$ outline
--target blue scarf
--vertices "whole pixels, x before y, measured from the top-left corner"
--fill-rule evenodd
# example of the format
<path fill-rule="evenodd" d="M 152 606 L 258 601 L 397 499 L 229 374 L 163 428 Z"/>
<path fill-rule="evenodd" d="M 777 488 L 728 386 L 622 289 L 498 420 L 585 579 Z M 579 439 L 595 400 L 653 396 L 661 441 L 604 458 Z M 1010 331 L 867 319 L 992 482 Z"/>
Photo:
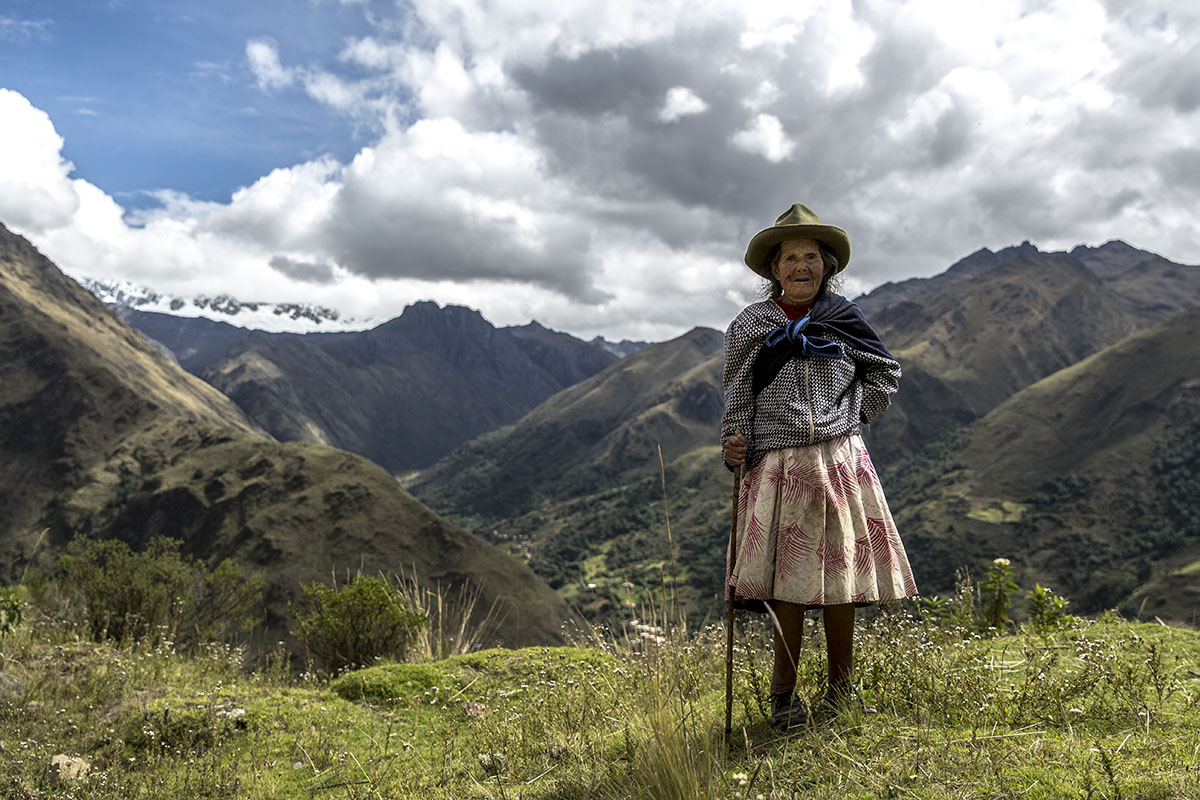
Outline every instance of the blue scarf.
<path fill-rule="evenodd" d="M 835 333 L 850 348 L 894 360 L 874 330 L 863 317 L 857 305 L 835 293 L 816 300 L 807 316 L 768 332 L 752 366 L 751 392 L 756 396 L 774 379 L 787 361 L 794 357 L 802 358 L 815 357 L 837 360 L 845 357 L 843 345 L 826 338 Z"/>

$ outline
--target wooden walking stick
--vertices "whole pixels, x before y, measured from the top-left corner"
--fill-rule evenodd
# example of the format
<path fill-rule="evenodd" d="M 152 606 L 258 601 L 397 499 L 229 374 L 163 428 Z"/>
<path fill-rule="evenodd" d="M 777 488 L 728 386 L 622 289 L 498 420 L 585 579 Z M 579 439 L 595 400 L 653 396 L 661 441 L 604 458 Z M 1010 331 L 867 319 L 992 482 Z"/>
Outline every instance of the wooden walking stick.
<path fill-rule="evenodd" d="M 734 605 L 734 592 L 729 586 L 728 575 L 731 575 L 736 562 L 736 533 L 738 525 L 739 499 L 741 485 L 742 465 L 737 465 L 734 470 L 734 483 L 732 499 L 732 520 L 728 556 L 729 564 L 725 590 L 729 596 L 728 600 L 726 658 L 726 698 L 724 740 L 726 748 L 730 746 L 732 731 L 733 675 L 733 631 L 735 610 Z"/>

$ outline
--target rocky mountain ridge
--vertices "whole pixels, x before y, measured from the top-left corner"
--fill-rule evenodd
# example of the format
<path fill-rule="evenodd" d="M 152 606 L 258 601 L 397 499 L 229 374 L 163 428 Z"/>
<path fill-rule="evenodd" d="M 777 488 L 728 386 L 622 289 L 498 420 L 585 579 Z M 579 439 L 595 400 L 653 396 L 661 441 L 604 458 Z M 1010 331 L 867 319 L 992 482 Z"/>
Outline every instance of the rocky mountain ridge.
<path fill-rule="evenodd" d="M 561 624 L 572 615 L 562 600 L 520 562 L 430 511 L 400 487 L 388 473 L 360 456 L 309 443 L 278 443 L 211 386 L 181 370 L 24 240 L 0 226 L 0 568 L 10 581 L 32 563 L 51 569 L 59 549 L 76 535 L 121 539 L 138 548 L 156 534 L 180 539 L 186 553 L 215 563 L 226 557 L 266 571 L 268 636 L 285 637 L 289 604 L 299 598 L 301 582 L 328 580 L 332 572 L 416 572 L 424 580 L 451 589 L 469 583 L 480 591 L 480 604 L 503 615 L 493 639 L 510 644 L 561 642 Z"/>
<path fill-rule="evenodd" d="M 496 329 L 476 310 L 426 302 L 411 304 L 402 315 L 371 330 L 356 333 L 291 335 L 254 333 L 232 347 L 225 357 L 202 370 L 200 376 L 224 393 L 267 430 L 282 440 L 319 442 L 360 453 L 395 473 L 427 466 L 473 437 L 510 423 L 553 394 L 590 376 L 617 360 L 614 355 L 598 347 L 536 324 Z"/>

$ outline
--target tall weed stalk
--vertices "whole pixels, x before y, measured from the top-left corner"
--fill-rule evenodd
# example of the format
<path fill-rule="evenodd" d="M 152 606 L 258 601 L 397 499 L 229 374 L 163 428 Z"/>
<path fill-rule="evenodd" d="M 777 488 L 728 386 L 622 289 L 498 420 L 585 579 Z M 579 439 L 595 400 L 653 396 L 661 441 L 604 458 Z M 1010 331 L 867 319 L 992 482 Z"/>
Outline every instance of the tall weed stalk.
<path fill-rule="evenodd" d="M 506 618 L 508 611 L 502 608 L 498 597 L 484 612 L 480 604 L 482 591 L 477 585 L 465 581 L 451 595 L 438 581 L 432 587 L 421 582 L 414 564 L 409 574 L 402 573 L 393 579 L 400 600 L 410 608 L 428 619 L 430 624 L 417 632 L 411 644 L 414 660 L 432 661 L 473 652 L 492 640 L 496 631 Z"/>

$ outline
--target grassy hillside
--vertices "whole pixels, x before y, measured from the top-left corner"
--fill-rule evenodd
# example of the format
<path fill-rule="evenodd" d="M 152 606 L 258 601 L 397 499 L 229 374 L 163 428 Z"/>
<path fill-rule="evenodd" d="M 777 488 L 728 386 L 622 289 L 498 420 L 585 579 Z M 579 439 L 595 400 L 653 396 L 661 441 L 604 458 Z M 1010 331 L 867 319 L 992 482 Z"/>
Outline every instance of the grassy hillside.
<path fill-rule="evenodd" d="M 268 798 L 312 796 L 454 800 L 466 797 L 544 800 L 571 798 L 843 798 L 918 797 L 936 800 L 1000 797 L 1186 800 L 1200 793 L 1195 755 L 1200 742 L 1200 633 L 1160 626 L 1078 620 L 1057 632 L 1014 631 L 993 638 L 896 614 L 860 624 L 856 646 L 862 696 L 879 709 L 874 715 L 814 708 L 814 720 L 785 734 L 769 728 L 762 710 L 770 652 L 762 625 L 738 626 L 732 747 L 722 744 L 724 701 L 723 630 L 717 626 L 690 637 L 677 630 L 626 629 L 627 636 L 595 638 L 579 647 L 483 651 L 429 663 L 376 665 L 327 683 L 289 675 L 269 659 L 246 673 L 239 652 L 216 646 L 193 658 L 163 648 L 83 644 L 67 629 L 31 620 L 0 642 L 0 765 L 4 796 L 16 800 L 51 797 Z M 820 629 L 811 629 L 799 661 L 800 690 L 804 697 L 821 696 Z M 84 776 L 51 778 L 56 754 L 83 760 Z"/>
<path fill-rule="evenodd" d="M 301 581 L 329 580 L 334 573 L 416 570 L 425 579 L 456 587 L 469 581 L 481 590 L 481 606 L 496 605 L 503 618 L 496 635 L 505 644 L 560 643 L 562 622 L 572 616 L 565 603 L 520 561 L 436 516 L 395 483 L 387 472 L 359 456 L 311 444 L 280 444 L 254 427 L 228 399 L 173 364 L 23 240 L 0 228 L 0 550 L 0 575 L 17 576 L 33 561 L 51 568 L 60 549 L 77 534 L 119 538 L 138 546 L 157 534 L 184 540 L 186 552 L 214 563 L 226 557 L 267 570 L 267 622 L 274 633 L 285 634 L 288 602 L 298 597 Z"/>
<path fill-rule="evenodd" d="M 184 419 L 254 435 L 257 429 L 230 401 L 213 388 L 183 373 L 21 238 L 0 227 L 0 454 L 0 529 L 4 531 L 0 553 L 9 558 L 12 552 L 7 546 L 16 538 L 31 546 L 44 507 L 58 493 L 76 485 L 104 458 L 105 450 L 124 433 L 135 431 L 162 417 Z"/>
<path fill-rule="evenodd" d="M 732 475 L 724 468 L 713 469 L 720 456 L 716 445 L 697 447 L 665 464 L 666 497 L 658 467 L 647 468 L 626 483 L 544 506 L 536 510 L 492 525 L 491 539 L 517 553 L 530 553 L 530 566 L 591 620 L 621 619 L 630 609 L 659 595 L 663 586 L 673 587 L 678 604 L 694 625 L 720 616 L 724 554 L 729 532 L 729 502 L 732 489 Z"/>
<path fill-rule="evenodd" d="M 895 473 L 887 485 L 915 568 L 927 591 L 944 591 L 954 582 L 951 564 L 964 560 L 977 565 L 999 553 L 1010 556 L 1027 575 L 1069 593 L 1088 609 L 1120 605 L 1127 611 L 1195 623 L 1200 575 L 1190 566 L 1200 560 L 1200 519 L 1193 502 L 1200 492 L 1200 349 L 1200 312 L 1194 310 L 1162 326 L 1140 333 L 1021 391 L 973 425 Z"/>

